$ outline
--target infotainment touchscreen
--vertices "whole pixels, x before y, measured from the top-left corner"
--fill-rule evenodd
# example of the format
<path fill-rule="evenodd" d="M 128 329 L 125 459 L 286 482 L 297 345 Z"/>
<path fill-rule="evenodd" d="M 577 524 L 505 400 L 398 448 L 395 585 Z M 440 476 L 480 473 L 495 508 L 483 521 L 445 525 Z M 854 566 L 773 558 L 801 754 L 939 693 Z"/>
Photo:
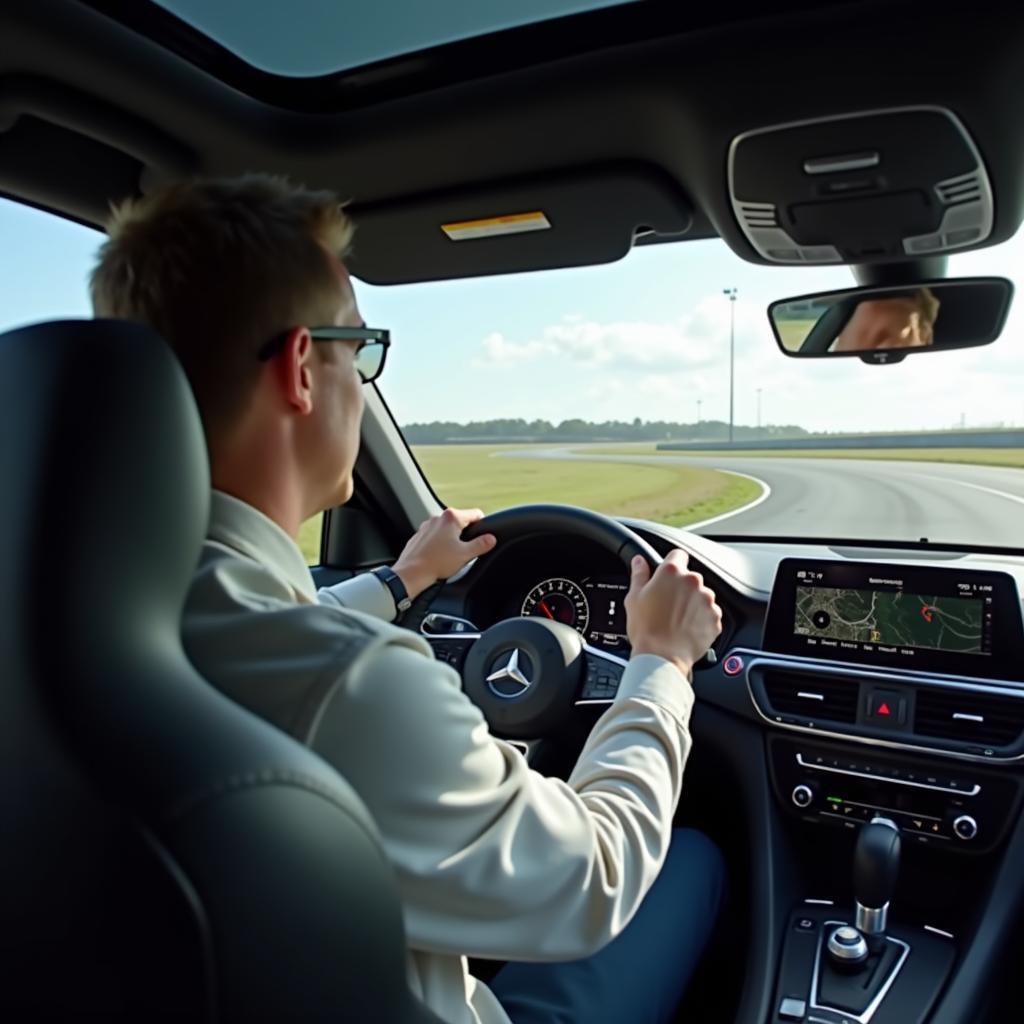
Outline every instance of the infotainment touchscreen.
<path fill-rule="evenodd" d="M 992 678 L 1015 679 L 1024 677 L 1024 631 L 1015 580 L 1004 573 L 846 561 L 784 559 L 779 565 L 766 624 L 764 646 L 771 651 Z"/>

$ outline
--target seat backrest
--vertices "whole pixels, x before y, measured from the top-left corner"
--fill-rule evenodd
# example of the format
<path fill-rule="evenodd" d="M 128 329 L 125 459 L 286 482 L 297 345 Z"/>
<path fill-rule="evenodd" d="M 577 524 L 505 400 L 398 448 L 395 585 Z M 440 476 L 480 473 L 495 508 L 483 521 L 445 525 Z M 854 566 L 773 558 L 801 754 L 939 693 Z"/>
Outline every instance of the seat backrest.
<path fill-rule="evenodd" d="M 205 444 L 188 384 L 168 347 L 144 327 L 110 320 L 45 323 L 0 335 L 0 400 L 4 429 L 0 447 L 0 608 L 0 757 L 1 1017 L 6 1020 L 60 1019 L 233 1021 L 289 1018 L 395 1022 L 437 1021 L 413 999 L 406 982 L 404 932 L 394 881 L 365 808 L 342 779 L 311 752 L 219 694 L 190 667 L 179 640 L 181 611 L 206 527 L 209 491 Z"/>

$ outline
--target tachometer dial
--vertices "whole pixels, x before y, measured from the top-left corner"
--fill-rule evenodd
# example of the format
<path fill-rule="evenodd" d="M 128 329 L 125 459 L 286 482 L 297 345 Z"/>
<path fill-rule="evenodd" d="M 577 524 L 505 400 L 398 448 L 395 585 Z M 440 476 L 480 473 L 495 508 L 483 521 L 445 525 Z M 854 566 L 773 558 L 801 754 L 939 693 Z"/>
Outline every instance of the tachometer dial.
<path fill-rule="evenodd" d="M 590 613 L 588 601 L 581 588 L 573 581 L 563 578 L 552 578 L 538 584 L 527 594 L 522 607 L 521 615 L 543 617 L 569 625 L 584 635 L 589 622 Z"/>

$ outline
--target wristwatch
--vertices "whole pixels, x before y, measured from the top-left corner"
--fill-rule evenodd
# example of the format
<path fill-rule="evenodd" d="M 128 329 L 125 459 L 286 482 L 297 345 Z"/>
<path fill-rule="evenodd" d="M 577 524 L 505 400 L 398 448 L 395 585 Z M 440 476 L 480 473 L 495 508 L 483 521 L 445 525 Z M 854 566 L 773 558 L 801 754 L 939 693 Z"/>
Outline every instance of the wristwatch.
<path fill-rule="evenodd" d="M 396 608 L 399 613 L 405 612 L 411 605 L 412 601 L 400 577 L 390 567 L 383 566 L 371 569 L 371 572 L 391 593 Z"/>

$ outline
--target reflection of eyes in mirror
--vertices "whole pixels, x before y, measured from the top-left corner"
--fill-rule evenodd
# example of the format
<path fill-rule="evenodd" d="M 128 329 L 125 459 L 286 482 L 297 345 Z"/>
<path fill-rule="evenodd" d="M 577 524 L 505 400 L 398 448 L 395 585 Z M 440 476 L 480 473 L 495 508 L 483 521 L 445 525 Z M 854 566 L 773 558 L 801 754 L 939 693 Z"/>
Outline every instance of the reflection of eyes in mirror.
<path fill-rule="evenodd" d="M 922 347 L 933 344 L 935 323 L 938 316 L 940 303 L 929 288 L 919 288 L 912 295 L 866 300 L 859 303 L 829 351 L 844 352 Z"/>

